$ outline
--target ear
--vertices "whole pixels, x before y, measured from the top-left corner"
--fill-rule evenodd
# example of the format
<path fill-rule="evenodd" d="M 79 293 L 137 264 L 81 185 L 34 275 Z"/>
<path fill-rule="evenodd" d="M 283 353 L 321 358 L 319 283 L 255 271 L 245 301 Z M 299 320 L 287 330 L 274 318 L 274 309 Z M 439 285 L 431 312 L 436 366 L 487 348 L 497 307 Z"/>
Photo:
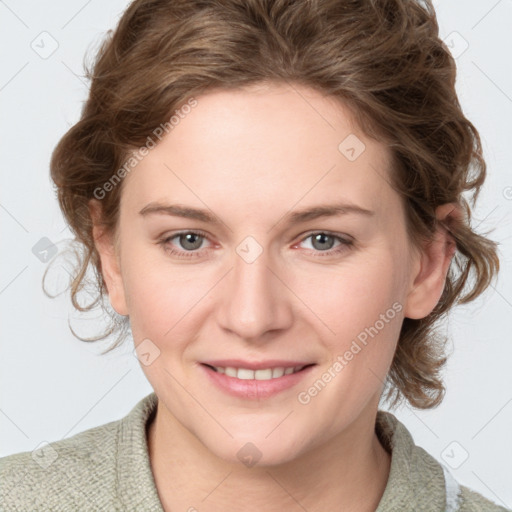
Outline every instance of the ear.
<path fill-rule="evenodd" d="M 449 227 L 454 220 L 459 221 L 463 218 L 460 207 L 455 203 L 446 203 L 436 208 L 436 217 L 438 221 L 438 226 L 432 240 L 424 244 L 414 267 L 413 279 L 404 310 L 404 316 L 413 319 L 420 319 L 429 315 L 440 300 L 445 284 L 446 278 L 451 260 L 456 251 L 456 244 L 450 232 Z"/>
<path fill-rule="evenodd" d="M 107 231 L 101 223 L 101 203 L 95 199 L 89 200 L 89 211 L 93 224 L 93 235 L 95 246 L 100 258 L 102 275 L 106 285 L 111 305 L 117 313 L 124 316 L 128 315 L 128 311 L 122 277 L 121 275 L 119 258 L 115 240 L 113 234 Z"/>

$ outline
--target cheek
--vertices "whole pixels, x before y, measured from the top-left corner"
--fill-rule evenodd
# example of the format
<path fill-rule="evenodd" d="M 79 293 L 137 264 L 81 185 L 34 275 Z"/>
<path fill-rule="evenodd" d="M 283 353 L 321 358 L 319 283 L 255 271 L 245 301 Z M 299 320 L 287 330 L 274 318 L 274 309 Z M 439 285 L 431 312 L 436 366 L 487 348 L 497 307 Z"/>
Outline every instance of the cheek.
<path fill-rule="evenodd" d="M 355 259 L 335 272 L 330 271 L 323 281 L 323 286 L 303 288 L 304 300 L 315 314 L 322 322 L 316 322 L 320 333 L 324 333 L 318 338 L 331 358 L 323 370 L 336 376 L 330 389 L 324 396 L 325 401 L 338 401 L 341 396 L 354 406 L 373 395 L 384 381 L 395 352 L 402 322 L 403 300 L 401 294 L 402 266 L 390 250 Z M 324 374 L 326 379 L 331 379 L 329 375 Z"/>
<path fill-rule="evenodd" d="M 320 272 L 313 278 L 306 280 L 302 278 L 296 280 L 299 295 L 324 325 L 325 339 L 351 339 L 366 327 L 371 326 L 397 302 L 402 303 L 402 278 L 401 265 L 391 252 L 387 251 L 383 254 L 370 254 L 348 261 L 337 268 L 331 267 Z M 397 306 L 387 315 L 395 317 Z"/>
<path fill-rule="evenodd" d="M 212 288 L 219 277 L 214 270 L 186 263 L 179 265 L 166 262 L 164 251 L 139 247 L 138 245 L 128 243 L 125 252 L 126 256 L 123 260 L 123 280 L 130 320 L 130 324 L 135 344 L 146 338 L 150 339 L 163 351 L 168 352 L 170 347 L 172 353 L 180 352 L 186 349 L 187 343 L 196 336 L 198 328 L 210 311 L 211 307 L 208 300 Z"/>

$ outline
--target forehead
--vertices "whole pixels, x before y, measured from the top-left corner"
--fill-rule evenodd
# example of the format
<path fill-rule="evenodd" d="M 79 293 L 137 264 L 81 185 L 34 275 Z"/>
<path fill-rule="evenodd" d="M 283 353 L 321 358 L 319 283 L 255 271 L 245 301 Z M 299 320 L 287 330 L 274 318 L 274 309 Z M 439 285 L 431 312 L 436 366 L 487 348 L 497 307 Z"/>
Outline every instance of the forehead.
<path fill-rule="evenodd" d="M 141 208 L 150 201 L 179 199 L 203 208 L 209 201 L 225 210 L 230 203 L 237 212 L 264 204 L 291 208 L 293 204 L 343 199 L 376 209 L 392 200 L 394 193 L 387 184 L 391 153 L 385 145 L 368 137 L 356 126 L 348 108 L 335 99 L 305 86 L 273 84 L 253 86 L 239 90 L 217 90 L 198 97 L 196 106 L 180 116 L 179 122 L 137 165 L 125 179 L 122 202 Z"/>

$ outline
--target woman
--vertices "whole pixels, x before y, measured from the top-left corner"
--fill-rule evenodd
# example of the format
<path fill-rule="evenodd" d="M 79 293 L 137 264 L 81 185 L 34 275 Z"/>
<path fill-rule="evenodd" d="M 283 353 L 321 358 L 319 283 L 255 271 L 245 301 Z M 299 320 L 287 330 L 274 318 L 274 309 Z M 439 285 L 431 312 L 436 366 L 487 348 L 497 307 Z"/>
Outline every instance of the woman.
<path fill-rule="evenodd" d="M 52 155 L 51 170 L 62 210 L 84 251 L 71 290 L 75 306 L 89 263 L 96 271 L 99 300 L 106 297 L 115 312 L 109 334 L 118 333 L 117 346 L 131 330 L 137 356 L 154 392 L 139 402 L 125 418 L 54 443 L 37 452 L 18 454 L 2 459 L 2 506 L 7 510 L 154 510 L 223 511 L 324 510 L 385 511 L 506 510 L 458 483 L 447 468 L 415 444 L 406 428 L 390 413 L 378 409 L 382 399 L 426 409 L 439 405 L 445 391 L 439 374 L 445 362 L 444 341 L 435 335 L 434 325 L 458 301 L 468 302 L 483 292 L 499 269 L 495 243 L 471 230 L 469 205 L 461 193 L 471 190 L 475 199 L 486 176 L 478 132 L 462 113 L 455 92 L 455 63 L 439 37 L 434 8 L 411 0 L 325 1 L 243 0 L 178 1 L 135 0 L 101 49 L 91 73 L 91 91 L 80 120 L 62 139 Z"/>

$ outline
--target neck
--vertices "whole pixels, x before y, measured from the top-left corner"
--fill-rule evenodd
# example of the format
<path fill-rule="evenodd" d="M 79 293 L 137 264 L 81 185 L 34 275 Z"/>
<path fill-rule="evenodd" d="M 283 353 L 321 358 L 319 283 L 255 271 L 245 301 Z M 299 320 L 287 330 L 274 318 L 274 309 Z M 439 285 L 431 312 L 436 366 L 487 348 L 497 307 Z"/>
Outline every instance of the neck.
<path fill-rule="evenodd" d="M 324 444 L 287 463 L 279 465 L 262 467 L 254 466 L 250 468 L 220 459 L 210 452 L 193 434 L 181 425 L 159 401 L 154 419 L 148 426 L 148 448 L 152 471 L 159 496 L 165 511 L 178 510 L 198 510 L 212 512 L 231 510 L 244 510 L 248 512 L 294 510 L 306 509 L 311 512 L 323 510 L 343 510 L 347 512 L 374 512 L 384 492 L 389 476 L 391 457 L 380 443 L 374 430 L 376 409 L 370 414 L 366 413 L 354 421 L 347 429 Z"/>

